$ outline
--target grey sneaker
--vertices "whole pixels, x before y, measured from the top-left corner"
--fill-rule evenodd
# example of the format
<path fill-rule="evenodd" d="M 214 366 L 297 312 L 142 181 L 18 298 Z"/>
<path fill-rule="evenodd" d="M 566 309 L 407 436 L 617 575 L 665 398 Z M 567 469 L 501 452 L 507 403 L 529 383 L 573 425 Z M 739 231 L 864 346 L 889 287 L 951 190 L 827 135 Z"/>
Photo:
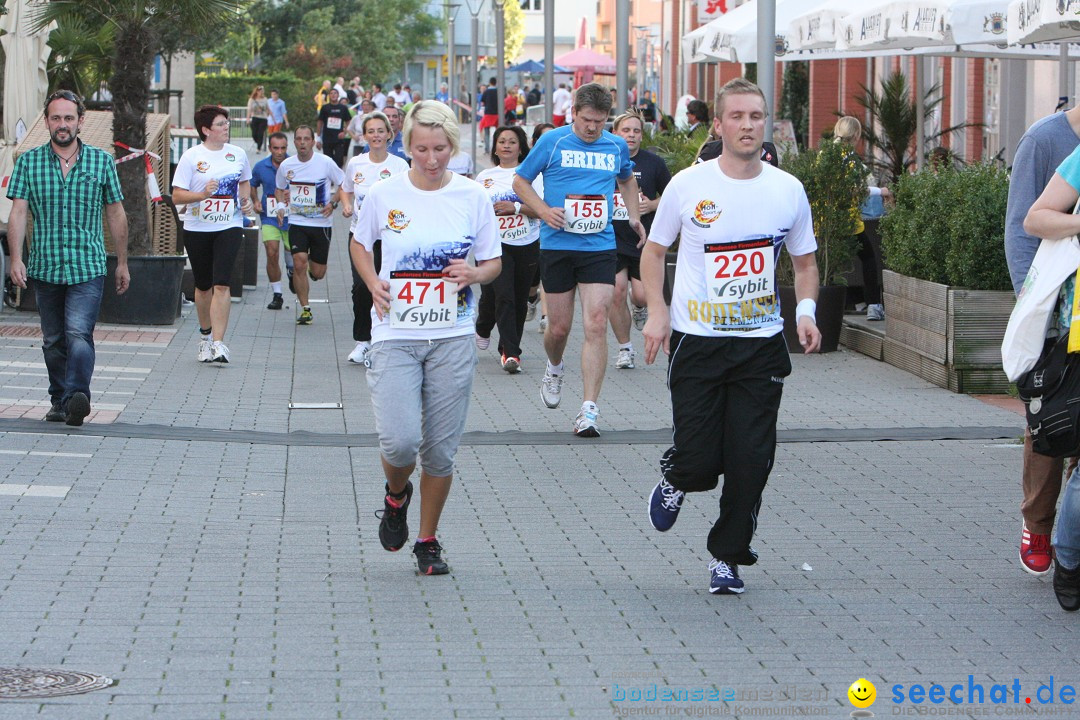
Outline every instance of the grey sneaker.
<path fill-rule="evenodd" d="M 635 305 L 632 305 L 632 317 L 635 328 L 640 331 L 643 330 L 648 318 L 648 311 L 647 307 L 639 307 Z"/>
<path fill-rule="evenodd" d="M 212 350 L 213 342 L 209 336 L 204 336 L 200 341 L 197 357 L 198 362 L 205 363 L 212 362 L 213 358 Z"/>
<path fill-rule="evenodd" d="M 615 364 L 615 369 L 634 369 L 635 365 L 634 361 L 635 357 L 635 351 L 631 348 L 619 348 L 617 358 Z"/>
<path fill-rule="evenodd" d="M 539 323 L 538 332 L 542 334 L 546 331 L 548 325 L 548 321 L 546 316 L 541 316 Z"/>
<path fill-rule="evenodd" d="M 884 308 L 882 304 L 872 304 L 867 306 L 867 310 L 866 317 L 868 321 L 883 321 L 885 318 Z"/>
<path fill-rule="evenodd" d="M 557 408 L 561 400 L 562 375 L 554 375 L 547 369 L 542 380 L 541 393 L 542 402 L 549 408 Z"/>
<path fill-rule="evenodd" d="M 527 304 L 526 322 L 532 321 L 535 317 L 538 308 L 540 303 L 539 298 L 532 301 L 528 301 Z"/>
<path fill-rule="evenodd" d="M 599 437 L 599 433 L 597 425 L 598 414 L 598 409 L 595 403 L 587 402 L 582 407 L 574 422 L 574 434 L 579 437 L 583 437 L 590 438 Z"/>

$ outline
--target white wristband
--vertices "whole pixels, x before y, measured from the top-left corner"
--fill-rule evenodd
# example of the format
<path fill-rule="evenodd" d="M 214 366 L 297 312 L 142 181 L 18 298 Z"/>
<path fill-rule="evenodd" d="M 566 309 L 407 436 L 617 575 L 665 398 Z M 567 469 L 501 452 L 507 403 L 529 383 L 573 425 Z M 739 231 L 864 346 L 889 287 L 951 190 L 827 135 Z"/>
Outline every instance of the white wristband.
<path fill-rule="evenodd" d="M 802 316 L 807 316 L 810 320 L 816 324 L 816 302 L 812 299 L 806 298 L 798 302 L 795 311 L 796 324 L 798 323 Z"/>
<path fill-rule="evenodd" d="M 514 202 L 515 212 L 515 214 L 520 214 L 522 205 L 520 202 Z"/>

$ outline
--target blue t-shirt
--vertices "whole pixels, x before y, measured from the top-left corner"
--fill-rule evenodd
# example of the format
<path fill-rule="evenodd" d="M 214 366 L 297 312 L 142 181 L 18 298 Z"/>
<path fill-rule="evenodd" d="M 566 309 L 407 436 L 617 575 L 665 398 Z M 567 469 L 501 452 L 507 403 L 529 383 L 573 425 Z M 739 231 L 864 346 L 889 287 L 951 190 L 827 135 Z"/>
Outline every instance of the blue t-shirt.
<path fill-rule="evenodd" d="M 403 135 L 399 131 L 387 146 L 388 153 L 395 155 L 405 160 L 411 164 L 411 160 L 406 154 L 403 143 Z"/>
<path fill-rule="evenodd" d="M 252 169 L 252 177 L 250 183 L 253 188 L 262 188 L 261 199 L 263 211 L 260 215 L 262 224 L 278 227 L 278 223 L 276 215 L 267 214 L 268 205 L 267 201 L 268 197 L 273 195 L 276 187 L 276 178 L 277 168 L 273 165 L 272 157 L 267 157 L 257 163 Z M 283 230 L 288 230 L 288 215 L 279 228 Z"/>
<path fill-rule="evenodd" d="M 541 250 L 605 251 L 615 249 L 615 235 L 610 221 L 613 213 L 613 195 L 616 180 L 626 180 L 632 177 L 633 166 L 626 143 L 622 138 L 606 131 L 596 140 L 590 143 L 582 140 L 574 133 L 572 126 L 564 126 L 548 132 L 541 136 L 522 164 L 517 169 L 517 174 L 532 183 L 542 173 L 544 180 L 544 202 L 554 208 L 563 208 L 567 195 L 587 195 L 606 197 L 608 224 L 601 230 L 587 234 L 574 233 L 565 229 L 554 230 L 545 223 L 541 225 Z"/>
<path fill-rule="evenodd" d="M 1058 319 L 1058 328 L 1063 333 L 1068 332 L 1071 324 L 1072 312 L 1076 287 L 1076 279 L 1075 274 L 1070 274 L 1059 290 L 1059 299 L 1057 307 Z M 1080 147 L 1076 147 L 1060 165 L 1056 171 L 1069 185 L 1080 192 Z"/>

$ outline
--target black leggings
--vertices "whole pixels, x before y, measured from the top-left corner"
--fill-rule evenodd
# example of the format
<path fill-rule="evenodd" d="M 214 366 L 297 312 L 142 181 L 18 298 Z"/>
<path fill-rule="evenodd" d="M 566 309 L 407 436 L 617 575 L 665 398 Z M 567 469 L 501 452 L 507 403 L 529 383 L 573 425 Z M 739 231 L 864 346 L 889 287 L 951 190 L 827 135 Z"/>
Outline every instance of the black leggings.
<path fill-rule="evenodd" d="M 256 146 L 257 150 L 262 151 L 264 144 L 265 133 L 269 121 L 265 118 L 251 117 L 249 123 L 253 140 Z"/>
<path fill-rule="evenodd" d="M 493 327 L 497 324 L 499 331 L 499 351 L 509 357 L 521 357 L 520 343 L 526 315 L 529 294 L 539 261 L 539 241 L 523 246 L 502 244 L 502 269 L 499 276 L 489 284 L 484 286 L 479 303 L 476 331 L 481 337 L 489 337 Z"/>
<path fill-rule="evenodd" d="M 370 342 L 371 338 L 373 297 L 353 265 L 350 261 L 353 281 L 351 292 L 352 296 L 354 320 L 353 325 L 353 339 L 357 342 Z M 381 268 L 381 240 L 376 240 L 373 246 L 373 256 L 375 269 L 378 273 Z M 350 243 L 354 242 L 351 233 L 348 239 Z"/>
<path fill-rule="evenodd" d="M 861 262 L 863 279 L 863 299 L 866 304 L 882 304 L 881 278 L 882 266 L 868 233 L 865 231 L 857 236 L 860 243 L 860 248 L 857 252 L 857 256 Z"/>
<path fill-rule="evenodd" d="M 184 231 L 184 243 L 192 269 L 195 288 L 204 291 L 210 290 L 212 286 L 229 286 L 233 268 L 243 240 L 243 229 L 238 226 L 210 232 Z"/>

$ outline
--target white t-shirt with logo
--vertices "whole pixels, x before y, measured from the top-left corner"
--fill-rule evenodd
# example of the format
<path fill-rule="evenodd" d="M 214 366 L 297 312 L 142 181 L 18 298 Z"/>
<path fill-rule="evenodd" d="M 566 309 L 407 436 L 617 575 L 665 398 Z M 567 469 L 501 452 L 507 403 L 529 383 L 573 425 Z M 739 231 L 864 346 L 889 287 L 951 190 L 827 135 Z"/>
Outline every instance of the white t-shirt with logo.
<path fill-rule="evenodd" d="M 671 327 L 681 332 L 705 337 L 771 337 L 783 329 L 776 286 L 775 269 L 783 246 L 794 256 L 806 255 L 817 250 L 809 204 L 801 183 L 789 174 L 763 162 L 761 174 L 750 180 L 731 179 L 721 171 L 718 159 L 687 168 L 675 176 L 663 194 L 650 230 L 649 241 L 668 247 L 680 236 L 671 308 Z"/>
<path fill-rule="evenodd" d="M 289 224 L 313 227 L 332 227 L 332 216 L 323 217 L 322 208 L 333 200 L 333 189 L 343 183 L 344 175 L 342 171 L 329 156 L 315 152 L 308 161 L 303 163 L 298 156 L 289 156 L 278 168 L 276 178 L 277 188 L 285 191 L 289 207 Z"/>
<path fill-rule="evenodd" d="M 172 182 L 173 187 L 199 193 L 204 191 L 209 180 L 218 180 L 218 186 L 213 196 L 196 203 L 187 203 L 184 224 L 185 231 L 212 232 L 234 227 L 243 227 L 243 218 L 240 210 L 239 183 L 251 180 L 252 173 L 246 152 L 237 146 L 226 143 L 221 150 L 211 151 L 202 143 L 183 152 Z"/>
<path fill-rule="evenodd" d="M 496 216 L 497 227 L 502 243 L 515 246 L 525 246 L 539 240 L 540 228 L 540 220 L 520 214 Z M 476 179 L 487 192 L 493 205 L 496 201 L 521 202 L 521 199 L 513 189 L 513 180 L 516 174 L 514 168 L 494 167 L 481 172 Z M 542 199 L 544 193 L 542 174 L 531 183 L 533 188 Z"/>
<path fill-rule="evenodd" d="M 450 259 L 473 257 L 477 262 L 502 256 L 495 216 L 488 195 L 478 183 L 453 173 L 450 182 L 440 190 L 422 191 L 413 185 L 407 172 L 374 184 L 367 194 L 354 231 L 354 239 L 371 252 L 376 240 L 382 241 L 382 260 L 379 278 L 391 283 L 392 309 L 380 320 L 372 308 L 372 342 L 401 339 L 431 340 L 470 335 L 474 332 L 476 299 L 472 286 L 458 287 L 439 279 Z"/>
<path fill-rule="evenodd" d="M 363 153 L 352 158 L 346 166 L 345 175 L 342 185 L 343 191 L 354 194 L 353 212 L 350 227 L 355 236 L 355 228 L 359 217 L 359 213 L 365 197 L 370 189 L 376 183 L 409 170 L 409 166 L 406 161 L 392 154 L 388 154 L 386 160 L 378 163 L 372 162 L 369 154 Z"/>

